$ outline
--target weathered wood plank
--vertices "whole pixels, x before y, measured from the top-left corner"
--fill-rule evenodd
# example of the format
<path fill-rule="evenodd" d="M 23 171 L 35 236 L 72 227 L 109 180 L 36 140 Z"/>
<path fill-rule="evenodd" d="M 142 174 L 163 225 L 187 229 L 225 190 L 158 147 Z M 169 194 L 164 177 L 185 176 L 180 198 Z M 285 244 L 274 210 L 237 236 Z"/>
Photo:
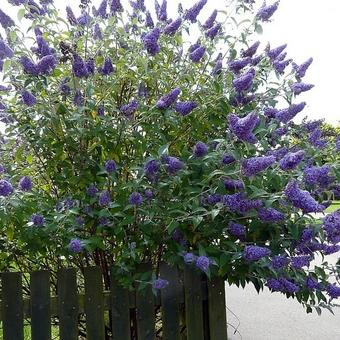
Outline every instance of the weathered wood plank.
<path fill-rule="evenodd" d="M 20 273 L 5 272 L 7 273 L 2 273 L 2 312 L 3 334 L 3 340 L 24 340 L 24 333 L 23 310 L 22 283 L 22 277 Z"/>
<path fill-rule="evenodd" d="M 200 273 L 196 271 L 192 268 L 186 265 L 184 272 L 185 303 L 186 320 L 187 332 L 187 340 L 204 340 L 203 318 L 202 297 L 202 290 Z"/>
<path fill-rule="evenodd" d="M 182 289 L 180 285 L 178 271 L 177 267 L 170 266 L 163 262 L 160 266 L 160 275 L 162 279 L 169 281 L 169 285 L 165 288 L 161 290 L 162 321 L 163 321 L 162 327 L 163 335 L 164 340 L 180 340 L 180 321 L 179 306 L 181 295 L 183 294 Z"/>
<path fill-rule="evenodd" d="M 225 283 L 223 279 L 216 277 L 208 282 L 208 294 L 209 314 L 209 318 L 210 340 L 216 340 L 227 339 L 227 325 L 226 310 L 225 287 Z"/>
<path fill-rule="evenodd" d="M 154 298 L 151 285 L 149 285 L 144 289 L 136 292 L 136 302 L 137 324 L 137 332 L 139 340 L 155 340 L 155 319 Z M 152 270 L 152 265 L 147 263 L 142 265 L 137 269 L 141 272 L 147 272 Z"/>
<path fill-rule="evenodd" d="M 129 291 L 118 284 L 115 278 L 112 269 L 111 271 L 110 281 L 111 285 L 111 307 L 112 329 L 112 340 L 131 340 L 130 329 L 130 310 Z"/>
<path fill-rule="evenodd" d="M 101 271 L 99 267 L 88 267 L 84 268 L 85 288 L 85 303 L 86 325 L 86 340 L 105 340 L 104 308 L 103 283 L 102 278 Z"/>
<path fill-rule="evenodd" d="M 60 269 L 57 274 L 57 282 L 58 304 L 59 326 L 60 340 L 78 340 L 78 320 L 79 308 L 77 292 L 77 287 L 76 270 L 72 268 L 68 269 Z"/>
<path fill-rule="evenodd" d="M 49 271 L 36 271 L 31 273 L 30 280 L 31 309 L 31 334 L 32 340 L 51 340 L 51 322 L 50 299 L 50 275 Z"/>

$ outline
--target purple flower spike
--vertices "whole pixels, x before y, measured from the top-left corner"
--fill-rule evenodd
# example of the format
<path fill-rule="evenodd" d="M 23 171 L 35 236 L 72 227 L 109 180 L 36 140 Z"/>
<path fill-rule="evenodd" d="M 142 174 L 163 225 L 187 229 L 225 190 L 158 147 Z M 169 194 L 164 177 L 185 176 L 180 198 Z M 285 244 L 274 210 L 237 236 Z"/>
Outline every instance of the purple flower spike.
<path fill-rule="evenodd" d="M 245 67 L 251 63 L 251 59 L 250 57 L 246 57 L 246 58 L 238 60 L 233 60 L 228 63 L 228 66 L 230 70 L 236 74 L 237 74 Z"/>
<path fill-rule="evenodd" d="M 78 21 L 75 16 L 73 12 L 71 7 L 69 6 L 67 6 L 66 9 L 67 19 L 70 24 L 70 25 L 74 26 L 78 25 Z"/>
<path fill-rule="evenodd" d="M 228 226 L 228 231 L 231 235 L 236 237 L 240 239 L 241 241 L 245 240 L 246 232 L 246 227 L 240 224 L 234 222 L 230 222 Z"/>
<path fill-rule="evenodd" d="M 175 108 L 176 112 L 177 112 L 183 116 L 185 116 L 192 112 L 198 105 L 197 103 L 192 101 L 187 101 L 189 102 L 177 102 L 175 106 Z"/>
<path fill-rule="evenodd" d="M 250 46 L 250 47 L 243 51 L 241 55 L 242 55 L 243 58 L 249 57 L 253 57 L 255 54 L 260 44 L 260 41 L 257 41 Z"/>
<path fill-rule="evenodd" d="M 270 50 L 267 50 L 267 55 L 272 61 L 274 60 L 286 49 L 287 45 L 288 44 L 283 44 L 285 45 L 282 45 Z"/>
<path fill-rule="evenodd" d="M 297 95 L 302 94 L 300 93 L 304 92 L 308 91 L 314 87 L 314 85 L 312 84 L 299 83 L 295 83 L 291 85 L 291 88 L 294 94 Z"/>
<path fill-rule="evenodd" d="M 290 170 L 294 169 L 300 164 L 304 157 L 305 153 L 303 150 L 299 150 L 299 151 L 293 153 L 289 153 L 284 156 L 280 161 L 279 165 L 282 170 Z"/>
<path fill-rule="evenodd" d="M 253 133 L 254 128 L 259 124 L 260 120 L 258 116 L 255 112 L 250 112 L 246 117 L 240 118 L 234 114 L 232 114 L 228 115 L 228 121 L 230 129 L 240 140 L 250 143 L 256 143 L 257 139 Z"/>
<path fill-rule="evenodd" d="M 36 66 L 37 72 L 42 75 L 47 75 L 51 73 L 54 69 L 56 66 L 58 62 L 54 55 L 47 55 L 40 59 Z"/>
<path fill-rule="evenodd" d="M 236 91 L 239 92 L 248 91 L 252 87 L 254 76 L 255 78 L 255 71 L 254 69 L 250 69 L 248 72 L 233 80 L 233 85 Z"/>
<path fill-rule="evenodd" d="M 33 214 L 31 218 L 31 222 L 32 222 L 34 226 L 43 226 L 45 222 L 45 220 L 43 216 L 38 214 Z"/>
<path fill-rule="evenodd" d="M 267 169 L 268 168 L 276 162 L 276 158 L 273 156 L 261 156 L 259 157 L 254 157 L 244 160 L 242 164 L 242 169 L 245 176 L 250 177 L 255 175 Z"/>
<path fill-rule="evenodd" d="M 161 32 L 159 28 L 157 27 L 156 27 L 144 36 L 143 40 L 144 46 L 147 51 L 150 55 L 155 56 L 160 50 L 160 48 L 158 44 L 158 40 L 160 36 Z"/>
<path fill-rule="evenodd" d="M 284 123 L 288 123 L 291 120 L 300 112 L 305 108 L 306 104 L 305 102 L 302 102 L 298 104 L 292 104 L 289 108 L 281 110 L 276 114 L 276 119 Z"/>
<path fill-rule="evenodd" d="M 185 263 L 188 264 L 193 264 L 196 260 L 196 256 L 192 253 L 188 252 L 190 253 L 186 253 L 183 257 Z"/>
<path fill-rule="evenodd" d="M 210 263 L 210 261 L 208 257 L 204 256 L 199 256 L 196 260 L 196 264 L 195 262 L 196 267 L 205 272 L 209 269 Z"/>
<path fill-rule="evenodd" d="M 218 13 L 216 9 L 212 12 L 211 16 L 206 20 L 207 21 L 203 24 L 203 28 L 207 30 L 207 29 L 211 29 L 213 26 L 217 16 L 217 12 Z"/>
<path fill-rule="evenodd" d="M 194 150 L 194 155 L 199 158 L 205 156 L 208 152 L 208 147 L 205 143 L 201 142 L 199 142 L 195 145 Z"/>
<path fill-rule="evenodd" d="M 191 60 L 195 63 L 199 63 L 202 58 L 204 55 L 206 50 L 205 47 L 200 46 L 192 52 L 191 52 L 189 56 Z"/>
<path fill-rule="evenodd" d="M 25 176 L 21 178 L 19 182 L 19 188 L 23 191 L 31 191 L 33 186 L 32 182 L 30 178 L 26 176 Z"/>
<path fill-rule="evenodd" d="M 217 35 L 219 32 L 221 28 L 221 24 L 219 23 L 217 23 L 217 24 L 208 30 L 206 32 L 206 36 L 211 39 L 214 39 Z"/>
<path fill-rule="evenodd" d="M 136 100 L 134 100 L 129 103 L 125 105 L 124 105 L 120 108 L 120 112 L 127 117 L 130 117 L 138 110 L 139 104 Z"/>
<path fill-rule="evenodd" d="M 143 202 L 143 197 L 140 193 L 136 192 L 133 192 L 129 197 L 129 204 L 136 206 L 140 206 Z"/>
<path fill-rule="evenodd" d="M 21 93 L 23 103 L 28 106 L 30 106 L 30 107 L 35 105 L 37 101 L 36 97 L 30 92 L 26 90 L 23 90 Z"/>
<path fill-rule="evenodd" d="M 187 10 L 184 16 L 184 19 L 187 20 L 192 21 L 190 22 L 195 23 L 197 20 L 197 16 L 198 16 L 200 12 L 206 4 L 207 2 L 207 0 L 199 0 L 201 1 L 197 2 L 194 6 Z"/>
<path fill-rule="evenodd" d="M 6 14 L 0 9 L 0 23 L 3 28 L 6 29 L 10 27 L 15 25 L 14 21 Z"/>
<path fill-rule="evenodd" d="M 164 28 L 164 33 L 168 35 L 174 35 L 176 33 L 180 26 L 182 22 L 182 20 L 183 19 L 179 18 L 173 21 Z"/>
<path fill-rule="evenodd" d="M 6 181 L 8 180 L 1 179 L 0 182 L 0 196 L 6 197 L 12 194 L 13 192 L 13 188 L 10 182 Z"/>
<path fill-rule="evenodd" d="M 165 163 L 168 173 L 172 175 L 176 174 L 179 171 L 184 168 L 184 164 L 182 161 L 175 157 L 169 156 L 167 156 L 162 159 L 163 163 Z"/>
<path fill-rule="evenodd" d="M 270 249 L 263 247 L 252 245 L 254 246 L 246 246 L 243 253 L 243 258 L 247 261 L 252 262 L 260 260 L 261 258 L 269 256 L 271 253 Z"/>
<path fill-rule="evenodd" d="M 259 9 L 256 15 L 256 16 L 259 20 L 264 21 L 264 22 L 269 20 L 278 8 L 279 3 L 278 1 L 273 4 L 268 6 L 264 5 Z"/>
<path fill-rule="evenodd" d="M 109 191 L 106 190 L 102 192 L 101 193 L 99 197 L 99 205 L 103 207 L 104 206 L 108 206 L 111 202 L 111 197 Z"/>
<path fill-rule="evenodd" d="M 302 269 L 302 267 L 309 267 L 311 261 L 311 257 L 308 255 L 302 255 L 304 256 L 300 256 L 292 257 L 291 260 L 291 266 L 295 269 Z"/>
<path fill-rule="evenodd" d="M 110 73 L 114 72 L 114 68 L 112 62 L 110 58 L 106 58 L 102 67 L 100 70 L 102 74 L 106 76 L 112 74 Z"/>
<path fill-rule="evenodd" d="M 298 185 L 298 182 L 295 180 L 291 180 L 287 185 L 284 192 L 288 200 L 292 203 L 294 207 L 301 209 L 304 213 L 318 212 L 322 212 L 325 208 L 326 207 L 322 205 L 317 202 L 311 195 L 308 191 L 301 190 Z"/>
<path fill-rule="evenodd" d="M 14 55 L 14 53 L 12 49 L 2 40 L 0 40 L 0 60 L 2 60 L 8 58 L 12 58 Z"/>
<path fill-rule="evenodd" d="M 261 221 L 266 223 L 270 223 L 279 222 L 284 220 L 284 214 L 281 212 L 273 208 L 260 208 L 259 211 L 258 215 Z"/>
<path fill-rule="evenodd" d="M 152 283 L 152 285 L 153 289 L 160 290 L 166 288 L 169 284 L 170 283 L 166 280 L 159 278 L 157 279 L 155 279 Z"/>
<path fill-rule="evenodd" d="M 116 163 L 114 160 L 107 160 L 105 163 L 105 169 L 108 173 L 112 173 L 116 171 L 117 168 Z"/>
<path fill-rule="evenodd" d="M 297 77 L 301 79 L 302 78 L 305 76 L 306 72 L 311 64 L 312 64 L 313 60 L 313 58 L 309 58 L 308 60 L 299 66 L 297 64 L 293 63 L 292 65 L 294 70 Z"/>
<path fill-rule="evenodd" d="M 79 253 L 83 251 L 83 246 L 81 240 L 74 238 L 73 240 L 72 238 L 68 246 L 69 251 L 73 252 L 74 253 Z"/>
<path fill-rule="evenodd" d="M 120 0 L 111 0 L 110 11 L 114 14 L 118 12 L 122 12 L 123 10 L 123 6 L 121 4 Z"/>
<path fill-rule="evenodd" d="M 178 88 L 176 88 L 170 92 L 166 95 L 160 98 L 155 106 L 160 109 L 165 109 L 169 108 L 172 104 L 176 102 L 177 98 L 178 97 L 180 93 L 180 89 Z"/>
<path fill-rule="evenodd" d="M 154 27 L 154 23 L 151 15 L 149 11 L 146 12 L 145 26 L 151 29 L 155 28 Z"/>

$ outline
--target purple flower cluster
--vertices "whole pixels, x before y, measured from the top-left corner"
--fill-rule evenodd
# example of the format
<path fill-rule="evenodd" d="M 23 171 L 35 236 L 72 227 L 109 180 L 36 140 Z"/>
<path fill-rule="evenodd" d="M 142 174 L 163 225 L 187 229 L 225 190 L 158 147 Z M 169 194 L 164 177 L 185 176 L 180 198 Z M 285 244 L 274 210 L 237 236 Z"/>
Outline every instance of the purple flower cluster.
<path fill-rule="evenodd" d="M 147 51 L 150 55 L 155 56 L 160 50 L 160 48 L 158 44 L 158 40 L 160 36 L 161 32 L 159 28 L 157 27 L 153 29 L 143 37 L 143 40 L 144 46 Z"/>
<path fill-rule="evenodd" d="M 215 9 L 210 16 L 205 22 L 203 25 L 204 30 L 205 29 L 209 29 L 212 28 L 216 19 L 217 15 L 217 13 L 218 13 L 216 9 Z"/>
<path fill-rule="evenodd" d="M 276 158 L 273 156 L 260 156 L 258 157 L 254 157 L 247 159 L 242 162 L 242 170 L 244 174 L 244 175 L 249 177 L 254 176 L 258 173 L 267 169 L 268 168 L 276 162 Z"/>
<path fill-rule="evenodd" d="M 174 89 L 166 95 L 165 95 L 158 100 L 156 104 L 156 107 L 160 109 L 166 109 L 176 102 L 177 98 L 178 97 L 180 93 L 180 89 L 178 88 L 176 88 Z"/>
<path fill-rule="evenodd" d="M 329 284 L 326 289 L 327 294 L 333 299 L 339 298 L 340 296 L 340 287 L 335 285 L 336 284 Z"/>
<path fill-rule="evenodd" d="M 305 284 L 308 289 L 311 290 L 318 290 L 322 289 L 322 285 L 315 279 L 310 276 L 308 277 L 307 278 Z"/>
<path fill-rule="evenodd" d="M 36 104 L 37 100 L 35 96 L 30 92 L 26 90 L 23 90 L 21 93 L 22 100 L 25 105 L 30 106 L 34 106 Z"/>
<path fill-rule="evenodd" d="M 193 253 L 187 252 L 189 253 L 185 253 L 183 257 L 184 262 L 187 264 L 192 264 L 196 261 L 196 257 Z"/>
<path fill-rule="evenodd" d="M 257 18 L 262 21 L 268 21 L 272 16 L 278 8 L 279 3 L 278 1 L 270 5 L 263 5 L 258 11 L 256 15 Z"/>
<path fill-rule="evenodd" d="M 68 247 L 69 251 L 73 252 L 74 253 L 79 253 L 83 251 L 83 245 L 80 239 L 75 238 L 70 240 Z"/>
<path fill-rule="evenodd" d="M 231 221 L 228 225 L 228 231 L 231 235 L 236 237 L 243 241 L 245 240 L 246 232 L 246 227 L 243 225 Z"/>
<path fill-rule="evenodd" d="M 112 14 L 113 13 L 122 12 L 123 10 L 123 6 L 121 4 L 120 0 L 111 0 L 110 10 Z"/>
<path fill-rule="evenodd" d="M 291 180 L 287 185 L 284 192 L 288 200 L 292 203 L 294 207 L 301 209 L 303 213 L 322 212 L 326 207 L 320 204 L 313 198 L 309 192 L 304 190 L 300 189 L 296 180 Z"/>
<path fill-rule="evenodd" d="M 273 268 L 273 269 L 277 270 L 281 269 L 285 267 L 290 263 L 290 259 L 287 256 L 283 255 L 274 255 L 271 260 L 271 264 Z"/>
<path fill-rule="evenodd" d="M 21 178 L 19 182 L 19 188 L 23 191 L 31 191 L 33 186 L 32 182 L 30 178 L 26 176 L 25 176 Z"/>
<path fill-rule="evenodd" d="M 197 142 L 195 146 L 194 145 L 194 150 L 193 152 L 195 157 L 200 158 L 204 156 L 208 153 L 208 147 L 205 143 L 201 142 Z"/>
<path fill-rule="evenodd" d="M 175 157 L 171 156 L 166 156 L 162 158 L 162 162 L 164 163 L 169 174 L 176 174 L 176 173 L 184 168 L 184 164 L 182 161 Z"/>
<path fill-rule="evenodd" d="M 266 285 L 270 290 L 275 291 L 280 291 L 280 292 L 292 294 L 298 292 L 300 289 L 298 285 L 297 285 L 293 282 L 285 278 L 281 278 L 277 279 L 273 278 L 269 278 L 267 281 Z"/>
<path fill-rule="evenodd" d="M 234 156 L 227 154 L 225 154 L 222 159 L 222 163 L 225 165 L 228 165 L 233 163 L 237 160 L 234 157 Z"/>
<path fill-rule="evenodd" d="M 306 168 L 304 171 L 304 179 L 306 184 L 311 185 L 318 185 L 321 187 L 327 187 L 332 183 L 333 179 L 329 174 L 331 167 L 328 165 L 324 165 L 320 167 L 315 166 Z"/>
<path fill-rule="evenodd" d="M 157 177 L 157 175 L 160 169 L 160 164 L 157 160 L 153 159 L 148 161 L 147 161 L 144 166 L 144 172 L 147 178 L 153 181 L 155 181 Z"/>
<path fill-rule="evenodd" d="M 257 140 L 253 132 L 254 128 L 257 127 L 260 122 L 260 118 L 258 116 L 255 112 L 250 112 L 246 117 L 240 118 L 234 114 L 229 114 L 228 117 L 228 121 L 230 129 L 240 140 L 250 143 L 256 143 Z"/>
<path fill-rule="evenodd" d="M 266 53 L 269 58 L 273 61 L 286 49 L 287 45 L 288 44 L 283 44 L 285 45 L 281 45 L 275 48 L 271 49 L 268 48 Z"/>
<path fill-rule="evenodd" d="M 314 87 L 314 85 L 313 84 L 299 83 L 295 83 L 291 85 L 291 88 L 294 94 L 297 95 L 302 94 L 300 93 L 304 92 L 308 91 Z"/>
<path fill-rule="evenodd" d="M 103 66 L 100 68 L 100 72 L 105 76 L 107 76 L 114 72 L 114 67 L 110 58 L 106 57 L 108 58 L 105 58 Z"/>
<path fill-rule="evenodd" d="M 184 14 L 184 19 L 187 20 L 192 21 L 190 22 L 195 23 L 197 20 L 197 16 L 198 16 L 200 12 L 206 4 L 207 2 L 207 0 L 201 0 L 196 3 L 196 4 L 186 11 L 185 16 Z"/>
<path fill-rule="evenodd" d="M 279 111 L 276 116 L 277 117 L 275 118 L 284 123 L 287 123 L 292 119 L 300 112 L 305 108 L 306 104 L 305 102 L 302 102 L 298 104 L 293 104 L 289 107 L 285 109 Z"/>
<path fill-rule="evenodd" d="M 340 210 L 337 210 L 332 213 L 327 215 L 324 219 L 323 226 L 323 228 L 326 234 L 328 241 L 334 244 L 340 243 Z"/>
<path fill-rule="evenodd" d="M 260 259 L 268 256 L 271 254 L 271 250 L 266 247 L 262 247 L 253 245 L 248 245 L 250 246 L 246 246 L 243 252 L 243 258 L 247 261 L 252 262 L 260 260 Z"/>
<path fill-rule="evenodd" d="M 273 62 L 273 66 L 276 71 L 280 74 L 283 74 L 287 66 L 291 63 L 291 59 L 286 59 L 288 60 L 281 60 L 283 61 L 278 60 L 274 60 Z"/>
<path fill-rule="evenodd" d="M 239 92 L 247 91 L 251 89 L 255 75 L 256 74 L 254 69 L 252 67 L 248 72 L 234 79 L 232 83 L 236 91 Z"/>
<path fill-rule="evenodd" d="M 260 41 L 257 41 L 255 42 L 245 50 L 241 52 L 243 53 L 241 54 L 243 58 L 249 57 L 253 57 L 255 54 L 260 44 Z"/>
<path fill-rule="evenodd" d="M 228 207 L 232 212 L 236 212 L 242 214 L 246 213 L 247 212 L 252 209 L 256 209 L 260 208 L 263 204 L 261 200 L 252 200 L 247 198 L 245 194 L 246 193 L 240 192 L 242 193 L 237 193 L 229 195 L 224 195 L 222 199 L 224 205 Z"/>
<path fill-rule="evenodd" d="M 227 190 L 236 191 L 244 190 L 245 186 L 243 181 L 239 179 L 236 180 L 232 179 L 225 179 L 223 183 L 224 183 L 224 186 Z"/>
<path fill-rule="evenodd" d="M 98 190 L 94 184 L 90 184 L 86 191 L 87 195 L 91 197 L 95 197 L 97 195 L 98 191 Z"/>
<path fill-rule="evenodd" d="M 178 18 L 167 25 L 164 29 L 164 33 L 171 36 L 175 34 L 179 28 L 182 22 L 182 19 L 180 18 Z"/>
<path fill-rule="evenodd" d="M 31 217 L 31 222 L 32 222 L 34 226 L 43 226 L 45 222 L 45 220 L 43 216 L 38 214 L 33 214 Z"/>
<path fill-rule="evenodd" d="M 323 133 L 322 132 L 321 128 L 317 128 L 313 131 L 312 131 L 308 139 L 311 144 L 317 148 L 320 149 L 324 148 L 327 144 L 328 143 L 326 139 L 321 139 Z"/>
<path fill-rule="evenodd" d="M 299 151 L 286 154 L 281 160 L 280 159 L 279 165 L 282 170 L 290 170 L 294 169 L 300 164 L 304 157 L 305 153 L 303 150 L 299 150 Z"/>
<path fill-rule="evenodd" d="M 132 192 L 134 193 L 130 194 L 129 199 L 129 203 L 130 205 L 139 206 L 143 203 L 143 197 L 140 193 L 136 192 Z"/>
<path fill-rule="evenodd" d="M 298 65 L 294 63 L 292 65 L 294 70 L 297 77 L 298 78 L 302 79 L 305 75 L 307 70 L 312 63 L 313 62 L 313 58 L 309 58 L 309 59 L 300 65 Z"/>
<path fill-rule="evenodd" d="M 129 103 L 125 105 L 121 106 L 120 111 L 121 113 L 127 117 L 132 117 L 133 115 L 137 110 L 139 106 L 139 105 L 138 101 L 134 100 Z"/>
<path fill-rule="evenodd" d="M 221 28 L 222 27 L 220 23 L 215 24 L 212 28 L 211 28 L 207 30 L 205 34 L 206 34 L 206 36 L 212 40 L 216 37 L 219 32 Z"/>
<path fill-rule="evenodd" d="M 228 61 L 228 66 L 231 71 L 237 74 L 245 67 L 251 63 L 251 58 L 249 57 L 248 57 L 241 59 L 237 60 L 233 60 L 229 62 Z"/>
<path fill-rule="evenodd" d="M 195 264 L 196 266 L 196 267 L 205 272 L 209 269 L 210 263 L 210 261 L 208 257 L 204 256 L 199 256 L 196 260 Z"/>
<path fill-rule="evenodd" d="M 105 190 L 100 193 L 98 202 L 100 206 L 105 207 L 103 206 L 108 206 L 111 202 L 111 196 L 109 191 Z"/>
<path fill-rule="evenodd" d="M 189 56 L 191 60 L 195 63 L 199 63 L 202 58 L 204 55 L 206 50 L 205 47 L 201 46 L 199 46 L 199 47 L 195 49 L 191 52 Z"/>
<path fill-rule="evenodd" d="M 84 105 L 85 101 L 85 100 L 81 91 L 79 90 L 77 90 L 74 96 L 73 101 L 74 104 L 79 107 Z"/>
<path fill-rule="evenodd" d="M 284 220 L 284 214 L 281 212 L 273 208 L 269 207 L 270 208 L 260 208 L 258 214 L 259 217 L 262 222 L 269 223 L 279 222 Z"/>
<path fill-rule="evenodd" d="M 196 102 L 192 101 L 188 101 L 186 102 L 177 102 L 175 106 L 175 108 L 176 112 L 177 112 L 183 116 L 185 116 L 192 112 L 198 105 Z"/>
<path fill-rule="evenodd" d="M 105 163 L 105 169 L 108 173 L 112 173 L 116 171 L 117 168 L 116 163 L 114 160 L 107 160 Z"/>
<path fill-rule="evenodd" d="M 309 267 L 311 261 L 311 257 L 308 255 L 301 255 L 303 256 L 299 256 L 293 257 L 291 259 L 291 264 L 292 268 L 297 269 L 302 269 L 302 267 Z"/>
<path fill-rule="evenodd" d="M 160 290 L 166 288 L 169 284 L 170 283 L 166 280 L 159 278 L 154 280 L 153 280 L 152 284 L 152 288 L 158 290 Z"/>
<path fill-rule="evenodd" d="M 15 25 L 14 21 L 6 14 L 0 9 L 0 25 L 5 29 L 9 28 L 10 27 Z"/>
<path fill-rule="evenodd" d="M 7 58 L 12 58 L 14 56 L 14 52 L 13 51 L 4 41 L 0 39 L 0 60 L 3 60 Z"/>
<path fill-rule="evenodd" d="M 0 196 L 2 196 L 6 197 L 12 194 L 13 192 L 13 188 L 12 184 L 8 181 L 4 179 L 1 179 L 0 182 Z"/>

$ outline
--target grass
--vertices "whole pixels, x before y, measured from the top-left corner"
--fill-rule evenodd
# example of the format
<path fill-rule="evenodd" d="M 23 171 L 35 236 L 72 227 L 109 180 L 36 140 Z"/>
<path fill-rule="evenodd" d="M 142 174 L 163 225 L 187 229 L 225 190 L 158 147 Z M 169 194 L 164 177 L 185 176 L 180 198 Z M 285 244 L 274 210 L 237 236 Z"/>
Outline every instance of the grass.
<path fill-rule="evenodd" d="M 325 212 L 327 213 L 331 213 L 339 209 L 340 209 L 340 201 L 333 201 L 332 205 L 331 205 L 327 208 Z"/>

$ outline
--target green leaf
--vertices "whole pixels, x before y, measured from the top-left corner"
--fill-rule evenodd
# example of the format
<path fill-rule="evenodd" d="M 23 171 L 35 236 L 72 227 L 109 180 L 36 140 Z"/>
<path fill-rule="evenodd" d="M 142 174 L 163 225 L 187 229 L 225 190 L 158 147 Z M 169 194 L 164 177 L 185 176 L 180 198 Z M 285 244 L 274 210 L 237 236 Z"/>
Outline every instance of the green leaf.
<path fill-rule="evenodd" d="M 23 8 L 19 10 L 17 14 L 17 17 L 18 19 L 20 23 L 22 19 L 25 15 L 25 8 Z"/>

